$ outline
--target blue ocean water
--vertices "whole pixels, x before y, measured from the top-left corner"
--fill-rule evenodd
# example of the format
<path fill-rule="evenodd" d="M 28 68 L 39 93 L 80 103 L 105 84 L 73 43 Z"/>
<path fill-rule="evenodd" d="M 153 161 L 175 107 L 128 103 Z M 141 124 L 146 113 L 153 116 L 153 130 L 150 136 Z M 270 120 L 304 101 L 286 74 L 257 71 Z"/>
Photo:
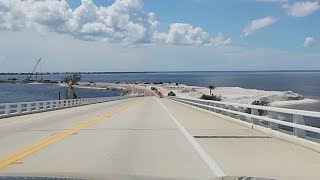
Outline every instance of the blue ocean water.
<path fill-rule="evenodd" d="M 51 100 L 55 100 L 59 99 L 59 91 L 61 99 L 66 99 L 66 89 L 68 88 L 53 84 L 16 84 L 4 83 L 0 83 L 0 103 L 17 102 L 27 102 L 34 101 Z M 76 91 L 81 98 L 98 97 L 119 96 L 123 94 L 121 92 L 113 91 L 101 90 L 93 89 L 77 88 Z"/>
<path fill-rule="evenodd" d="M 246 88 L 251 88 L 265 90 L 273 90 L 286 91 L 290 90 L 300 94 L 305 97 L 320 98 L 320 71 L 305 71 L 287 72 L 289 71 L 275 72 L 270 71 L 266 72 L 256 72 L 161 72 L 117 73 L 95 74 L 82 74 L 82 81 L 91 82 L 126 82 L 131 83 L 139 81 L 140 82 L 173 82 L 182 83 L 187 85 L 204 86 L 211 84 L 218 86 L 234 86 Z M 20 85 L 16 84 L 10 85 L 6 85 L 0 84 L 0 102 L 30 100 L 34 98 L 34 100 L 53 99 L 57 99 L 57 91 L 65 92 L 64 87 L 57 87 L 56 85 Z M 111 96 L 116 95 L 117 92 L 111 92 L 103 90 L 98 90 L 78 89 L 81 97 Z M 44 79 L 60 81 L 64 75 L 45 75 Z M 26 78 L 26 76 L 17 76 L 1 75 L 0 79 L 16 78 L 22 80 Z M 39 88 L 34 87 L 39 86 Z"/>

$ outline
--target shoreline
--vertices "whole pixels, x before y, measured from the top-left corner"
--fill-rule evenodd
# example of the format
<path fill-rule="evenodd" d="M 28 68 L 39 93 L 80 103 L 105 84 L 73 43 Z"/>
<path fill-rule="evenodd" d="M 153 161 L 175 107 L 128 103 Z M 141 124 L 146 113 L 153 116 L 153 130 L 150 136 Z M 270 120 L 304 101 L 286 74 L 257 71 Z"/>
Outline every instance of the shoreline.
<path fill-rule="evenodd" d="M 297 93 L 290 91 L 269 91 L 253 89 L 248 89 L 237 87 L 217 87 L 211 91 L 213 95 L 221 96 L 221 101 L 226 102 L 230 102 L 246 104 L 250 104 L 256 100 L 269 102 L 269 106 L 278 107 L 307 110 L 320 111 L 320 99 L 305 98 L 301 95 Z M 177 97 L 194 98 L 200 98 L 204 94 L 209 94 L 210 92 L 209 88 L 205 87 L 197 86 L 190 86 L 182 84 L 174 83 L 159 83 L 155 84 L 151 83 L 116 83 L 109 83 L 97 82 L 93 83 L 85 82 L 81 82 L 75 88 L 83 88 L 104 89 L 109 90 L 120 91 L 124 92 L 124 96 L 136 95 L 141 96 L 147 96 L 154 95 L 154 93 L 151 89 L 151 87 L 156 87 L 165 97 L 171 90 L 175 93 Z M 319 103 L 319 109 L 313 107 L 318 107 Z M 314 108 L 308 108 L 309 106 Z"/>
<path fill-rule="evenodd" d="M 123 93 L 123 96 L 150 96 L 154 95 L 152 90 L 150 89 L 142 88 L 139 86 L 134 85 L 136 84 L 113 83 L 95 82 L 97 83 L 84 82 L 80 82 L 79 84 L 74 87 L 77 88 L 95 89 L 104 90 L 115 91 L 119 91 Z M 66 85 L 62 83 L 60 83 L 57 85 L 66 87 Z"/>

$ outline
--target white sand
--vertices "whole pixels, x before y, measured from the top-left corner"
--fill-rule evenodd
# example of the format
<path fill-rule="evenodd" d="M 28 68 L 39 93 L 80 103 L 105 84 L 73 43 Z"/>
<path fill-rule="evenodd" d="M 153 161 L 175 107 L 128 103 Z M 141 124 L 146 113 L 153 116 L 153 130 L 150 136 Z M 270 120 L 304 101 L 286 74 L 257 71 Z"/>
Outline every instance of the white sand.
<path fill-rule="evenodd" d="M 270 102 L 271 104 L 275 102 L 279 104 L 282 102 L 302 102 L 306 100 L 300 95 L 291 91 L 268 91 L 252 89 L 246 89 L 238 87 L 218 87 L 214 89 L 210 92 L 214 95 L 221 96 L 222 101 L 229 102 L 241 103 L 250 104 L 255 100 L 262 100 Z M 149 87 L 153 86 L 157 88 L 166 96 L 172 90 L 178 97 L 195 98 L 200 98 L 204 94 L 210 94 L 209 88 L 203 87 L 192 86 L 180 85 L 176 86 L 175 84 L 164 84 L 160 85 L 148 85 Z"/>
<path fill-rule="evenodd" d="M 119 84 L 113 83 L 104 83 L 100 82 L 96 83 L 91 83 L 83 82 L 76 86 L 78 88 L 86 88 L 103 89 L 119 91 L 123 91 L 125 96 L 139 96 L 150 95 L 154 95 L 153 91 L 149 87 L 148 89 L 145 87 L 141 85 L 129 84 L 123 83 Z"/>
<path fill-rule="evenodd" d="M 312 99 L 305 99 L 300 95 L 291 91 L 268 91 L 253 89 L 246 89 L 238 87 L 218 87 L 211 91 L 213 95 L 221 96 L 221 101 L 238 103 L 251 104 L 255 100 L 261 100 L 270 102 L 270 106 L 280 106 L 296 104 L 303 104 L 319 102 L 318 100 Z M 189 86 L 181 84 L 177 85 L 175 83 L 153 84 L 136 84 L 118 83 L 120 84 L 112 83 L 87 83 L 83 82 L 77 87 L 86 88 L 106 89 L 113 90 L 118 90 L 122 91 L 127 95 L 154 95 L 153 91 L 151 91 L 151 87 L 156 87 L 165 97 L 171 90 L 175 93 L 177 97 L 196 98 L 200 98 L 204 94 L 209 94 L 210 92 L 209 88 L 203 87 L 193 86 Z"/>

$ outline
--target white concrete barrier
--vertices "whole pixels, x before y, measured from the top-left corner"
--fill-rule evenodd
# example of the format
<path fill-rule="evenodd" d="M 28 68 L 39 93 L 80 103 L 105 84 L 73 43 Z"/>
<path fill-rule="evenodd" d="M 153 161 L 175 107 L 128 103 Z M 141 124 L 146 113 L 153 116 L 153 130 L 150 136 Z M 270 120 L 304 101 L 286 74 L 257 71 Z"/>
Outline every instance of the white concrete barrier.
<path fill-rule="evenodd" d="M 305 124 L 305 118 L 307 117 L 312 118 L 312 121 L 320 121 L 320 112 L 297 110 L 265 106 L 261 106 L 244 104 L 234 103 L 215 101 L 196 99 L 182 98 L 175 97 L 171 97 L 170 99 L 183 103 L 198 107 L 204 109 L 212 111 L 238 120 L 239 121 L 244 121 L 250 123 L 255 126 L 262 126 L 276 131 L 283 132 L 290 134 L 296 137 L 314 141 L 316 142 L 320 142 L 320 127 L 313 126 Z M 314 137 L 307 136 L 307 131 L 318 134 Z M 288 127 L 292 129 L 291 131 L 279 127 L 281 126 Z M 285 120 L 280 118 L 284 113 L 287 118 Z"/>
<path fill-rule="evenodd" d="M 15 116 L 33 113 L 35 113 L 47 111 L 60 109 L 74 107 L 84 105 L 99 103 L 111 101 L 124 99 L 131 98 L 131 96 L 118 96 L 114 97 L 104 97 L 94 98 L 74 99 L 56 100 L 44 101 L 28 102 L 8 103 L 4 103 L 0 104 L 0 118 L 10 117 Z"/>

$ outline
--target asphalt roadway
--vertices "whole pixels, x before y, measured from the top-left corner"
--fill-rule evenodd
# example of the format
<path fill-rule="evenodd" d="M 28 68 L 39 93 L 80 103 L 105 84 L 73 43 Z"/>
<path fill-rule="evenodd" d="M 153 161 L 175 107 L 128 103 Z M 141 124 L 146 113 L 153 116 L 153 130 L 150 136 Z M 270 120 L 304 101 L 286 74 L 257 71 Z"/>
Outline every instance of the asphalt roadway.
<path fill-rule="evenodd" d="M 270 137 L 262 133 L 234 123 L 220 117 L 164 98 L 148 97 L 142 97 L 97 104 L 8 118 L 0 119 L 0 175 L 8 174 L 15 175 L 28 175 L 33 174 L 52 175 L 85 174 L 89 175 L 102 174 L 120 174 L 122 175 L 168 178 L 208 179 L 217 176 L 249 176 L 285 179 L 320 179 L 320 154 L 306 148 Z"/>

